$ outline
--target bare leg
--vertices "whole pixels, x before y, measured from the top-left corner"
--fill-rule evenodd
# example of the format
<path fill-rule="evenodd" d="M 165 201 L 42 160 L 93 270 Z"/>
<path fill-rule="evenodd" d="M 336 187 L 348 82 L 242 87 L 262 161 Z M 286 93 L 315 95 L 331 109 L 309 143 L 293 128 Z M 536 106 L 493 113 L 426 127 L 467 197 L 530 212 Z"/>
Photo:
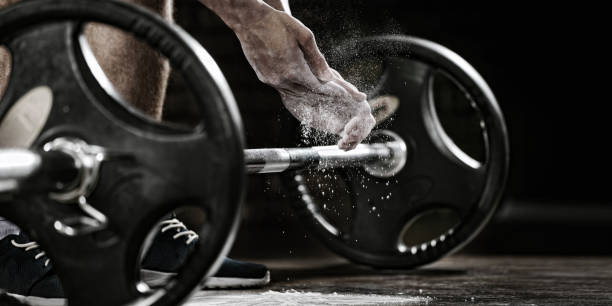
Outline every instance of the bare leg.
<path fill-rule="evenodd" d="M 7 50 L 0 46 L 0 97 L 2 97 L 8 78 L 8 76 L 10 69 L 10 58 Z M 0 0 L 0 9 L 1 9 L 18 1 L 19 0 Z"/>
<path fill-rule="evenodd" d="M 170 69 L 168 63 L 156 52 L 130 35 L 110 27 L 98 24 L 91 24 L 86 29 L 86 35 L 94 53 L 104 71 L 121 96 L 128 102 L 147 114 L 156 118 L 160 118 Z M 172 21 L 173 5 L 173 0 L 124 0 L 129 2 L 147 7 L 160 15 L 168 21 Z M 0 94 L 3 93 L 4 88 L 10 68 L 9 58 L 5 51 L 0 48 Z M 19 1 L 17 0 L 0 0 L 0 8 Z"/>
<path fill-rule="evenodd" d="M 163 58 L 150 48 L 129 35 L 110 27 L 98 24 L 91 24 L 86 29 L 86 35 L 94 53 L 104 72 L 122 97 L 127 101 L 147 114 L 156 118 L 160 119 L 170 69 L 168 64 Z M 165 19 L 171 21 L 172 17 L 173 0 L 125 0 L 133 3 L 146 6 L 159 14 Z M 0 98 L 4 91 L 10 72 L 10 57 L 6 49 L 0 48 Z M 16 234 L 20 231 L 16 226 L 0 217 L 0 239 L 10 234 Z M 0 0 L 0 9 L 8 5 L 18 2 L 18 0 Z M 4 143 L 0 142 L 0 147 L 7 146 L 15 146 L 15 143 Z M 9 130 L 3 131 L 14 135 L 20 131 Z M 19 146 L 30 147 L 31 143 L 19 143 Z M 45 121 L 33 123 L 43 125 Z M 34 139 L 37 137 L 28 137 Z"/>
<path fill-rule="evenodd" d="M 0 97 L 2 97 L 2 93 L 3 93 L 7 83 L 8 77 L 10 70 L 10 56 L 8 52 L 4 47 L 0 47 Z"/>
<path fill-rule="evenodd" d="M 86 35 L 94 53 L 107 77 L 125 100 L 150 116 L 160 119 L 165 95 L 167 82 L 170 70 L 169 63 L 155 51 L 130 35 L 108 26 L 97 24 L 92 24 L 86 28 Z M 166 20 L 171 21 L 172 17 L 173 0 L 130 0 L 129 2 L 145 6 L 159 14 Z"/>

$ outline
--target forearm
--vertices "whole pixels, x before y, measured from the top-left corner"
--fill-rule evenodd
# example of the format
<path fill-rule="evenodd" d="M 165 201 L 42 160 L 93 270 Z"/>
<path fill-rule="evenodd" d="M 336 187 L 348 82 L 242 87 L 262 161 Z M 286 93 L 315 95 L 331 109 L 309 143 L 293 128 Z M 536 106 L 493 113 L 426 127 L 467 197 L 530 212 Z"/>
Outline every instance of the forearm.
<path fill-rule="evenodd" d="M 241 26 L 255 22 L 268 12 L 272 8 L 262 0 L 198 0 L 216 14 L 231 28 L 235 31 L 241 28 Z"/>

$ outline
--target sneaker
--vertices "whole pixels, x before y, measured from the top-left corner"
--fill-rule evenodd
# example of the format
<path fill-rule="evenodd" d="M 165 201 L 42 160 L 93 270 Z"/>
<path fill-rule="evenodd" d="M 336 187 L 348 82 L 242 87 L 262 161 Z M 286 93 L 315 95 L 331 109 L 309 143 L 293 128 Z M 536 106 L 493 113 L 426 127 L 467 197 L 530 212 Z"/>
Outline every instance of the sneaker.
<path fill-rule="evenodd" d="M 163 285 L 178 270 L 194 247 L 198 237 L 196 233 L 188 229 L 182 222 L 175 218 L 171 218 L 160 223 L 160 231 L 153 241 L 149 250 L 142 263 L 142 270 L 141 277 L 148 285 L 155 286 Z M 270 282 L 270 273 L 266 266 L 234 260 L 226 258 L 223 262 L 220 268 L 214 276 L 206 278 L 202 283 L 202 289 L 242 288 L 259 287 L 266 285 Z"/>
<path fill-rule="evenodd" d="M 0 240 L 0 287 L 6 294 L 15 298 L 20 301 L 34 305 L 47 306 L 64 305 L 65 299 L 59 278 L 54 272 L 50 260 L 36 242 L 31 241 L 24 233 L 17 235 L 9 235 Z M 185 225 L 175 218 L 160 222 L 161 231 L 155 238 L 142 263 L 142 279 L 151 286 L 162 285 L 173 275 L 183 263 L 193 248 L 198 237 L 196 233 L 187 229 Z M 259 287 L 268 284 L 270 280 L 270 271 L 262 265 L 238 261 L 227 258 L 214 276 L 206 279 L 202 284 L 202 288 L 238 288 Z"/>
<path fill-rule="evenodd" d="M 261 287 L 267 285 L 270 281 L 270 271 L 263 265 L 246 262 L 225 258 L 220 268 L 215 275 L 206 279 L 202 284 L 202 289 L 217 289 L 240 288 L 246 288 Z"/>
<path fill-rule="evenodd" d="M 41 250 L 36 242 L 30 241 L 26 235 L 22 233 L 18 235 L 8 235 L 0 241 L 0 287 L 9 295 L 20 301 L 38 305 L 63 305 L 64 299 L 64 294 L 59 279 L 52 269 L 50 259 L 46 256 L 45 252 Z"/>

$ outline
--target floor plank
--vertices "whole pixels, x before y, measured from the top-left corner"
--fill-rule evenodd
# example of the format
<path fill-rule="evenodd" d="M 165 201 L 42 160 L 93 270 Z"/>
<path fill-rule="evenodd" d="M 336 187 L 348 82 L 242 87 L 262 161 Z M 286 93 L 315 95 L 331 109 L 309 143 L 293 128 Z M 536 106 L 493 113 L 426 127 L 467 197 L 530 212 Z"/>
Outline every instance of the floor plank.
<path fill-rule="evenodd" d="M 480 305 L 612 305 L 612 257 L 559 257 L 507 256 L 461 256 L 452 256 L 426 267 L 411 271 L 380 271 L 354 265 L 340 259 L 310 259 L 268 260 L 264 261 L 272 270 L 272 282 L 268 287 L 251 290 L 205 291 L 198 292 L 185 304 L 189 306 L 208 305 L 301 305 L 317 304 L 322 305 L 412 305 L 416 304 L 445 305 L 467 304 Z"/>

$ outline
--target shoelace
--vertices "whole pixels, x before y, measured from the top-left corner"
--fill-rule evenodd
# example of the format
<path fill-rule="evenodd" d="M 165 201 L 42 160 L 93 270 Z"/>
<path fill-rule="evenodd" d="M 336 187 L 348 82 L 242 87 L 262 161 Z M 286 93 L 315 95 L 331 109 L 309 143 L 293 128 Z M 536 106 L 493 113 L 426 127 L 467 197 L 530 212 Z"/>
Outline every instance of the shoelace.
<path fill-rule="evenodd" d="M 174 236 L 173 234 L 173 239 L 177 239 L 184 236 L 186 237 L 186 243 L 187 245 L 191 243 L 195 240 L 199 238 L 198 234 L 191 230 L 188 230 L 186 226 L 182 222 L 175 218 L 163 221 L 159 224 L 163 226 L 161 230 L 162 233 L 173 228 L 178 229 L 178 231 Z M 21 244 L 11 240 L 11 244 L 16 247 L 25 249 L 26 252 L 31 250 L 38 249 L 39 247 L 38 243 L 34 241 Z M 34 257 L 35 261 L 43 257 L 46 255 L 45 251 L 39 251 Z M 50 259 L 47 258 L 44 263 L 45 267 L 49 265 Z"/>
<path fill-rule="evenodd" d="M 182 222 L 175 218 L 163 221 L 159 224 L 163 226 L 161 230 L 162 233 L 168 230 L 173 229 L 177 229 L 178 231 L 174 236 L 173 234 L 173 239 L 177 239 L 181 237 L 186 237 L 186 244 L 188 245 L 195 240 L 199 238 L 198 234 L 191 230 L 188 230 L 186 226 Z"/>
<path fill-rule="evenodd" d="M 36 241 L 35 243 L 34 241 L 21 244 L 16 242 L 14 241 L 16 240 L 11 240 L 12 245 L 18 248 L 24 248 L 26 252 L 35 249 L 39 248 L 39 246 Z M 40 250 L 42 251 L 39 252 L 34 256 L 35 260 L 36 260 L 46 255 L 45 251 Z M 49 265 L 50 261 L 50 259 L 46 259 L 44 265 L 45 267 Z"/>

